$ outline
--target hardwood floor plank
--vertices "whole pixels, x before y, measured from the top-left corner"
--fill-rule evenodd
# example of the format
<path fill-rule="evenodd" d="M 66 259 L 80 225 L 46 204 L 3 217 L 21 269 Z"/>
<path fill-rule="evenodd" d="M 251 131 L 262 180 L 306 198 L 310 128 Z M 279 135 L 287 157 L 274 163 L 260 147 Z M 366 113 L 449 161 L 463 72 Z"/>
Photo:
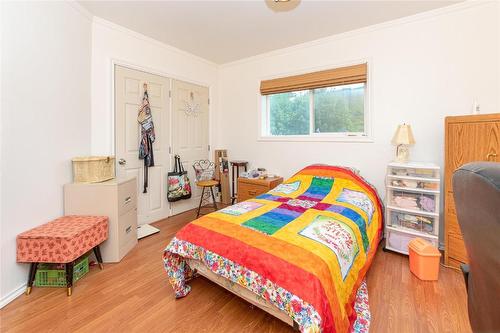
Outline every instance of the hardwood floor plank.
<path fill-rule="evenodd" d="M 119 264 L 105 264 L 105 269 L 101 271 L 93 266 L 89 274 L 75 284 L 72 297 L 67 297 L 64 288 L 34 288 L 30 296 L 21 296 L 0 310 L 0 332 L 230 332 L 267 332 L 271 333 L 294 332 L 289 326 L 204 278 L 200 277 L 191 282 L 192 290 L 191 295 L 176 301 L 163 268 L 162 255 L 164 247 L 181 227 L 195 218 L 195 211 L 190 211 L 153 224 L 160 229 L 160 233 L 144 238 Z M 467 333 L 471 332 L 468 321 L 465 286 L 461 274 L 454 270 L 441 267 L 439 282 L 420 281 L 409 271 L 408 258 L 399 254 L 384 252 L 379 249 L 367 278 L 372 319 L 370 332 L 413 332 L 417 333 L 440 332 Z"/>

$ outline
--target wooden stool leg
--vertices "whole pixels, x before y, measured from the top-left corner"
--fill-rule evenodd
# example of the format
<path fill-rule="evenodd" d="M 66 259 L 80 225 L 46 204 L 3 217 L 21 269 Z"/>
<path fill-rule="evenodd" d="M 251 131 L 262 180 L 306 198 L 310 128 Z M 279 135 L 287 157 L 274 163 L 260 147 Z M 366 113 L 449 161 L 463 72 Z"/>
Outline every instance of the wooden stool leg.
<path fill-rule="evenodd" d="M 216 200 L 214 195 L 213 186 L 210 186 L 210 190 L 213 202 L 213 204 L 216 212 L 218 210 L 217 203 L 216 205 Z"/>
<path fill-rule="evenodd" d="M 233 205 L 236 197 L 235 196 L 235 166 L 236 165 L 232 164 L 231 176 L 232 188 L 231 205 Z"/>
<path fill-rule="evenodd" d="M 205 188 L 203 185 L 202 189 L 202 193 L 200 197 L 200 201 L 198 209 L 196 218 L 198 218 L 199 217 L 202 204 Z"/>
<path fill-rule="evenodd" d="M 99 245 L 98 245 L 93 248 L 94 256 L 95 254 L 96 258 L 98 263 L 101 270 L 103 269 L 103 262 L 101 254 Z"/>
<path fill-rule="evenodd" d="M 33 261 L 30 266 L 29 274 L 26 291 L 26 295 L 28 295 L 31 293 L 33 284 L 36 274 L 38 263 L 34 262 Z"/>
<path fill-rule="evenodd" d="M 73 274 L 74 262 L 70 262 L 65 264 L 66 275 L 67 291 L 67 296 L 71 296 L 72 294 L 72 290 Z"/>
<path fill-rule="evenodd" d="M 236 172 L 236 187 L 238 183 L 239 174 L 239 171 L 240 167 L 238 166 L 237 165 Z M 235 195 L 234 196 L 237 202 L 239 202 L 238 198 L 238 194 L 239 190 L 237 187 Z"/>

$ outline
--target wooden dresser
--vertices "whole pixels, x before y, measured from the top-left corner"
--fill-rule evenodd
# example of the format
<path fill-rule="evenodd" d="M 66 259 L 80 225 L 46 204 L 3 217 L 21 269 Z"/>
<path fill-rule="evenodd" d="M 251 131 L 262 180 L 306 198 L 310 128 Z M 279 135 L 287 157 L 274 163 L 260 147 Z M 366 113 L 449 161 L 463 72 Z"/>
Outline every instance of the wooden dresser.
<path fill-rule="evenodd" d="M 109 217 L 109 237 L 101 246 L 101 253 L 104 262 L 119 262 L 137 243 L 137 185 L 136 178 L 130 178 L 128 179 L 114 179 L 106 182 L 86 184 L 78 183 L 66 184 L 64 187 L 64 207 L 65 215 L 100 215 Z"/>
<path fill-rule="evenodd" d="M 461 232 L 457 219 L 453 196 L 452 177 L 455 170 L 464 164 L 475 161 L 496 161 L 500 162 L 500 113 L 495 114 L 475 115 L 446 117 L 445 122 L 445 199 L 444 204 L 445 226 L 445 232 L 444 236 L 445 244 L 445 264 L 458 269 L 461 263 L 467 263 L 468 259 Z"/>
<path fill-rule="evenodd" d="M 240 202 L 250 199 L 267 192 L 283 182 L 283 177 L 270 177 L 263 179 L 252 179 L 239 177 L 238 180 L 238 184 L 237 201 Z"/>

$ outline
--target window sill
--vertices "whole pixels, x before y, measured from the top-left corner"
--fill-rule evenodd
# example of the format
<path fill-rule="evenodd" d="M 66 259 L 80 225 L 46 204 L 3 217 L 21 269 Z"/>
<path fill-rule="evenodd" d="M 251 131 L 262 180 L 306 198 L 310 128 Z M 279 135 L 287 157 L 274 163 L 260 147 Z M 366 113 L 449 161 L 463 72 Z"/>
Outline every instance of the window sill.
<path fill-rule="evenodd" d="M 357 143 L 373 143 L 374 141 L 372 137 L 368 136 L 259 136 L 256 141 L 263 142 L 334 142 Z"/>

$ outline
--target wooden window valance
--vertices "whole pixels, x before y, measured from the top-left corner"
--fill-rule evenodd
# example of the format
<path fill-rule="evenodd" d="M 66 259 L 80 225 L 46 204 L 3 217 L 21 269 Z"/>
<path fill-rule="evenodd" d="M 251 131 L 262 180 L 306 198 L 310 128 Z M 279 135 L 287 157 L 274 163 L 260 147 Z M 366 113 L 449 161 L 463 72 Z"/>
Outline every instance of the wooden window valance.
<path fill-rule="evenodd" d="M 320 88 L 358 83 L 366 83 L 367 79 L 367 63 L 344 67 L 304 74 L 262 81 L 261 80 L 260 91 L 262 95 L 266 95 L 296 91 Z"/>

